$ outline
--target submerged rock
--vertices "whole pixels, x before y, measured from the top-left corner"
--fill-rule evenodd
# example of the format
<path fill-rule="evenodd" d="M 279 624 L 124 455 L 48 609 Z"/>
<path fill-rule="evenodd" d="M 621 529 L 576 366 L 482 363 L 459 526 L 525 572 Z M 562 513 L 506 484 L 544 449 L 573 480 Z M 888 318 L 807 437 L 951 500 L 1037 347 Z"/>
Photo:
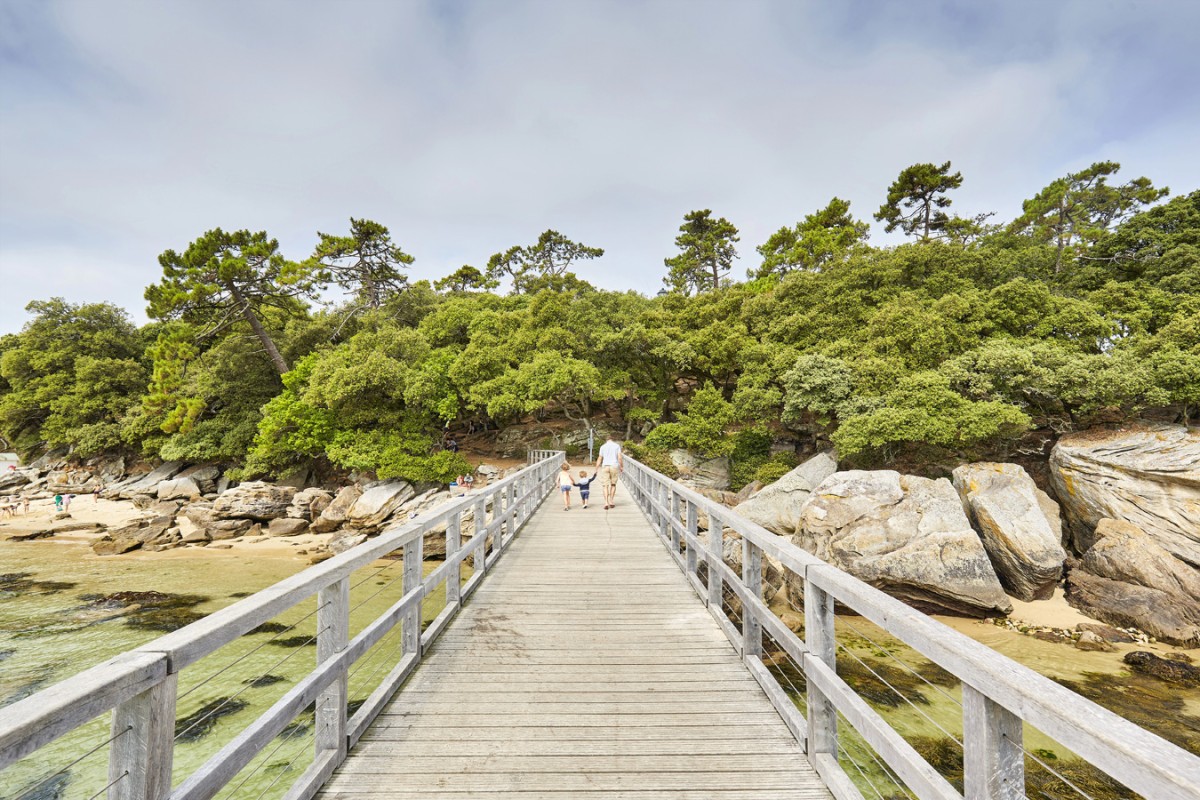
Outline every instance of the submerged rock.
<path fill-rule="evenodd" d="M 735 511 L 740 515 L 780 535 L 791 535 L 797 532 L 802 507 L 814 488 L 837 471 L 836 453 L 829 451 L 815 455 L 736 506 Z"/>
<path fill-rule="evenodd" d="M 1061 578 L 1066 555 L 1062 545 L 1061 522 L 1057 505 L 1037 487 L 1023 468 L 1015 464 L 982 462 L 960 466 L 953 471 L 953 482 L 1003 586 L 1022 601 L 1049 599 Z"/>
<path fill-rule="evenodd" d="M 801 510 L 800 528 L 791 541 L 807 551 L 923 611 L 983 617 L 996 612 L 1007 614 L 1013 610 L 977 534 L 970 526 L 958 496 L 948 479 L 931 480 L 887 471 L 848 471 L 835 473 L 815 488 Z"/>
<path fill-rule="evenodd" d="M 1050 456 L 1051 479 L 1067 520 L 1073 546 L 1082 555 L 1095 543 L 1095 527 L 1105 518 L 1127 521 L 1138 526 L 1172 554 L 1195 567 L 1200 565 L 1200 433 L 1181 426 L 1160 426 L 1136 430 L 1092 431 L 1062 437 Z"/>
<path fill-rule="evenodd" d="M 1200 668 L 1191 665 L 1184 662 L 1161 658 L 1151 653 L 1143 651 L 1135 651 L 1126 654 L 1123 661 L 1137 672 L 1155 677 L 1168 682 L 1191 686 L 1200 686 Z"/>

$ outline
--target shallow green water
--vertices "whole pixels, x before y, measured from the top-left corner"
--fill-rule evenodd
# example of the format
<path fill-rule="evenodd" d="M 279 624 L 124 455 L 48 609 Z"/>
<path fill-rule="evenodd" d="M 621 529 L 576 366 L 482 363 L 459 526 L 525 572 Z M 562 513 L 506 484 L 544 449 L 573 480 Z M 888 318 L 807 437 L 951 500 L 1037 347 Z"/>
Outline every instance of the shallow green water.
<path fill-rule="evenodd" d="M 85 545 L 47 542 L 0 543 L 0 548 L 0 641 L 0 705 L 7 705 L 123 651 L 136 647 L 308 567 L 295 556 L 195 550 L 98 558 Z M 315 597 L 183 670 L 179 678 L 174 775 L 176 785 L 313 669 L 315 658 Z M 106 714 L 0 773 L 0 798 L 90 798 L 107 784 L 108 718 Z M 301 715 L 217 797 L 279 797 L 311 761 L 313 747 L 312 710 Z M 351 577 L 351 637 L 401 596 L 401 562 L 388 559 L 359 570 Z M 351 711 L 366 698 L 394 663 L 400 646 L 397 627 L 353 667 L 349 678 Z M 436 594 L 425 601 L 427 621 L 443 606 Z"/>

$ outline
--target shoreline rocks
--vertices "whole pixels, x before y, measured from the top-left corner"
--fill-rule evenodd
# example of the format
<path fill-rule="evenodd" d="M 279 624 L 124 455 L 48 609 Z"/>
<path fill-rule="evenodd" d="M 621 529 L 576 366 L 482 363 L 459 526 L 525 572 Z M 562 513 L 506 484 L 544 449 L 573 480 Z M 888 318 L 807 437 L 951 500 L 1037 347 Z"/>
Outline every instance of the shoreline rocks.
<path fill-rule="evenodd" d="M 837 471 L 836 452 L 828 451 L 813 456 L 774 482 L 768 485 L 734 507 L 737 513 L 779 535 L 791 535 L 796 534 L 802 507 L 815 487 Z"/>
<path fill-rule="evenodd" d="M 1023 601 L 1049 599 L 1061 579 L 1067 554 L 1062 546 L 1062 527 L 1057 504 L 1037 487 L 1023 468 L 1016 464 L 983 462 L 960 466 L 953 471 L 953 483 L 1001 582 L 1008 591 Z"/>
<path fill-rule="evenodd" d="M 801 511 L 799 528 L 791 540 L 803 549 L 925 612 L 982 617 L 997 612 L 1008 614 L 1013 610 L 976 532 L 971 528 L 958 495 L 948 480 L 904 476 L 892 470 L 864 471 L 835 472 L 814 488 Z"/>
<path fill-rule="evenodd" d="M 1200 466 L 1200 432 L 1175 425 L 1162 425 L 1131 430 L 1093 431 L 1061 437 L 1050 455 L 1050 477 L 1066 518 L 1073 548 L 1083 554 L 1096 542 L 1095 530 L 1101 519 L 1123 520 L 1134 524 L 1178 558 L 1200 569 Z"/>

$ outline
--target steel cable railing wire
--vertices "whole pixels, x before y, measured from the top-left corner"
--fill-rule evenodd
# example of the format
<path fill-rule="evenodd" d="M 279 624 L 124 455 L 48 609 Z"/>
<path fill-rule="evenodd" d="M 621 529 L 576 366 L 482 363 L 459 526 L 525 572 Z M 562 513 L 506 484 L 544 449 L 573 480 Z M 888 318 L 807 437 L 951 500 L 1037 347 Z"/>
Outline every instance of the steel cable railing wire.
<path fill-rule="evenodd" d="M 241 781 L 222 797 L 222 800 L 230 800 L 235 797 L 244 785 L 267 766 L 274 755 L 288 742 L 298 738 L 307 738 L 308 731 L 298 726 L 292 731 L 284 733 L 276 738 L 280 741 L 272 750 L 264 754 L 260 752 L 258 756 L 258 763 L 243 777 Z M 260 798 L 277 783 L 278 777 L 259 795 Z M 314 721 L 319 718 L 318 708 L 314 708 Z M 322 727 L 321 732 L 329 730 L 328 724 Z M 294 755 L 292 760 L 288 762 L 287 768 L 296 760 Z M 322 705 L 319 710 L 325 710 L 327 706 Z M 318 731 L 313 731 L 314 740 Z M 287 767 L 281 773 L 286 775 Z"/>
<path fill-rule="evenodd" d="M 874 749 L 861 736 L 843 715 L 839 714 L 840 724 L 846 729 L 854 731 L 858 738 L 858 742 L 867 753 L 890 783 L 901 791 L 907 797 L 915 799 L 914 795 L 891 767 L 877 755 Z"/>
<path fill-rule="evenodd" d="M 376 661 L 382 661 L 382 664 L 370 673 L 367 678 L 366 685 L 370 686 L 373 679 L 384 667 L 393 663 L 388 656 L 395 641 L 402 634 L 401 625 L 397 625 L 394 629 L 380 639 L 371 649 L 371 653 L 359 659 L 347 675 L 348 695 L 356 692 L 362 688 L 363 684 L 355 684 L 355 680 L 365 666 Z M 388 643 L 388 647 L 383 646 Z"/>
<path fill-rule="evenodd" d="M 839 739 L 837 743 L 838 749 L 842 757 L 852 765 L 863 781 L 871 790 L 879 800 L 886 800 L 874 781 L 868 776 L 859 763 L 848 751 Z"/>
<path fill-rule="evenodd" d="M 111 781 L 95 793 L 90 796 L 87 800 L 94 800 L 104 794 L 115 785 L 129 776 L 128 770 L 124 770 L 121 775 Z"/>
<path fill-rule="evenodd" d="M 1093 797 L 1069 779 L 1053 768 L 1042 759 L 1034 753 L 1025 748 L 1022 742 L 1019 746 L 1025 757 L 1031 760 L 1037 764 L 1048 773 L 1071 789 L 1078 795 L 1088 800 L 1094 800 Z M 1043 789 L 1038 792 L 1051 800 L 1061 800 L 1061 798 L 1050 796 Z"/>
<path fill-rule="evenodd" d="M 296 627 L 317 614 L 322 608 L 327 607 L 328 603 L 320 605 L 300 619 L 290 624 L 253 648 L 179 694 L 176 699 L 177 703 L 222 674 L 277 640 L 286 633 L 293 631 Z M 262 674 L 268 674 L 269 669 Z"/>
<path fill-rule="evenodd" d="M 37 779 L 35 783 L 28 785 L 16 796 L 15 800 L 27 800 L 41 795 L 34 794 L 56 778 L 67 773 L 70 769 L 108 745 L 132 731 L 132 725 L 126 727 L 121 731 L 111 736 L 77 757 L 72 761 L 57 771 L 43 778 Z"/>
<path fill-rule="evenodd" d="M 182 731 L 176 733 L 173 740 L 177 742 L 198 726 L 209 719 L 253 686 L 253 681 L 229 697 L 225 698 L 216 706 L 207 713 L 203 715 Z M 318 636 L 331 628 L 327 627 L 319 630 L 298 646 L 292 652 L 269 667 L 262 674 L 267 675 L 294 657 L 311 643 L 315 642 Z"/>
<path fill-rule="evenodd" d="M 836 646 L 853 659 L 873 676 L 882 683 L 928 722 L 957 744 L 959 748 L 963 749 L 963 744 L 960 738 L 949 732 L 930 716 L 920 709 L 917 705 L 846 646 L 839 642 Z"/>
<path fill-rule="evenodd" d="M 876 648 L 880 650 L 898 665 L 955 704 L 961 707 L 961 701 L 918 672 L 893 654 L 891 650 L 879 644 L 868 636 L 848 620 L 843 618 L 838 621 L 852 630 Z"/>

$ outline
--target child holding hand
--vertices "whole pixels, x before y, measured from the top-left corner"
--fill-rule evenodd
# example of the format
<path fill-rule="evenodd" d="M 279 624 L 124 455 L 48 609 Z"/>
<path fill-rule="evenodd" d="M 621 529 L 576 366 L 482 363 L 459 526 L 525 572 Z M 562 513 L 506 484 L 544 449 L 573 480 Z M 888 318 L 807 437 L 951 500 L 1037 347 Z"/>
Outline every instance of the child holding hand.
<path fill-rule="evenodd" d="M 586 476 L 586 470 L 579 470 L 579 478 L 575 484 L 579 487 L 583 509 L 587 508 L 590 494 L 590 485 L 596 478 L 595 472 L 589 477 Z"/>
<path fill-rule="evenodd" d="M 559 485 L 563 499 L 564 505 L 564 510 L 570 510 L 571 504 L 571 490 L 576 485 L 571 476 L 569 464 L 563 462 L 559 476 Z"/>

